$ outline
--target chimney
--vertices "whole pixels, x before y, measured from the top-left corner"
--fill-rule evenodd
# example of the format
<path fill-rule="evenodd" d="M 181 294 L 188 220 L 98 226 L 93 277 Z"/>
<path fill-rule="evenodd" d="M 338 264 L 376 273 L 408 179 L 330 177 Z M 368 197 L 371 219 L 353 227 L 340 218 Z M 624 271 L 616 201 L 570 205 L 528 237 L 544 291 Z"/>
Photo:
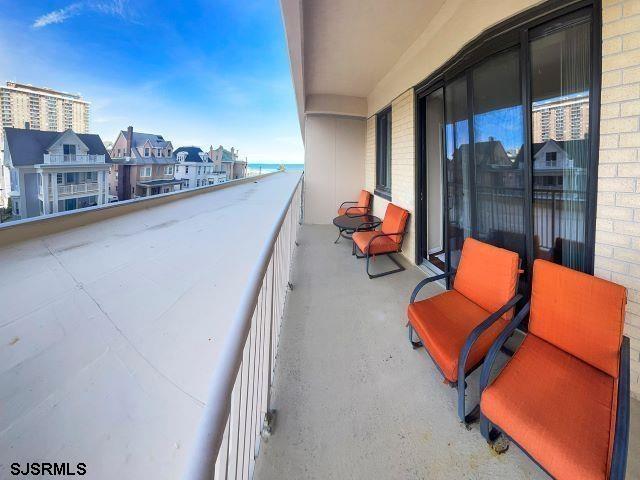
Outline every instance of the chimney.
<path fill-rule="evenodd" d="M 130 157 L 131 155 L 132 144 L 133 128 L 132 126 L 128 126 L 127 130 L 126 139 L 125 156 Z"/>

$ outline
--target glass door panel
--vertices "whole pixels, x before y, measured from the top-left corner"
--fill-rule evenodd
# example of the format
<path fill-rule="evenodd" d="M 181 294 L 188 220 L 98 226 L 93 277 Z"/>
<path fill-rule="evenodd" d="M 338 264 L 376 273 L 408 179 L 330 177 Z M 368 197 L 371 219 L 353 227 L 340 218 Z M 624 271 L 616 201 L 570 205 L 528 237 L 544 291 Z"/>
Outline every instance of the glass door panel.
<path fill-rule="evenodd" d="M 519 50 L 512 50 L 492 56 L 473 70 L 473 139 L 474 143 L 473 160 L 475 171 L 475 205 L 477 238 L 482 241 L 517 252 L 522 260 L 526 259 L 524 215 L 525 203 L 523 146 L 524 142 L 523 112 L 521 92 Z"/>
<path fill-rule="evenodd" d="M 586 213 L 587 209 L 587 177 L 590 162 L 589 135 L 589 102 L 591 69 L 590 58 L 590 23 L 582 22 L 530 41 L 531 69 L 532 120 L 533 220 L 534 255 L 578 270 L 585 270 Z"/>
<path fill-rule="evenodd" d="M 427 95 L 425 106 L 426 113 L 425 118 L 425 192 L 426 190 L 424 209 L 426 219 L 423 257 L 440 270 L 445 271 L 443 206 L 443 150 L 444 116 L 444 90 L 440 88 Z"/>
<path fill-rule="evenodd" d="M 472 234 L 471 225 L 470 196 L 471 185 L 469 155 L 469 129 L 467 95 L 467 81 L 465 76 L 447 84 L 445 91 L 445 117 L 446 149 L 447 221 L 449 256 L 450 266 L 455 269 L 458 264 L 464 239 Z"/>

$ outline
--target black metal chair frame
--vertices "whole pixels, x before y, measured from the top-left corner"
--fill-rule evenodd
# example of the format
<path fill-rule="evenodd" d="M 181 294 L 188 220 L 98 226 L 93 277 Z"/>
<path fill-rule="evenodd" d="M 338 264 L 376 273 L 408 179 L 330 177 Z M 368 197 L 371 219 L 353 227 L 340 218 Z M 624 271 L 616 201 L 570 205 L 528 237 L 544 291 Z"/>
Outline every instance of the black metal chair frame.
<path fill-rule="evenodd" d="M 373 196 L 370 196 L 369 203 L 368 207 L 363 207 L 357 206 L 358 202 L 356 201 L 347 201 L 342 203 L 339 207 L 339 209 L 343 208 L 346 204 L 353 204 L 356 206 L 348 207 L 344 214 L 351 218 L 356 218 L 361 216 L 368 215 L 372 214 L 372 208 L 371 204 L 372 202 Z M 349 229 L 338 228 L 338 236 L 334 242 L 337 244 L 341 237 L 351 240 L 351 235 L 353 231 Z M 351 214 L 350 215 L 349 210 L 354 210 L 354 213 Z M 365 209 L 365 213 L 360 212 L 363 209 Z M 356 211 L 359 213 L 355 213 Z"/>
<path fill-rule="evenodd" d="M 352 238 L 352 255 L 359 259 L 366 258 L 366 273 L 370 279 L 377 278 L 399 272 L 404 271 L 405 267 L 395 259 L 392 254 L 401 253 L 407 226 L 406 223 L 404 231 L 395 233 L 384 233 L 380 231 L 376 231 L 377 235 L 371 238 L 368 243 L 366 249 L 366 253 L 362 251 L 363 255 L 358 255 L 359 248 Z M 399 243 L 398 250 L 391 252 L 370 255 L 371 246 L 374 241 L 379 238 L 397 236 L 395 235 L 400 235 L 401 239 Z M 371 274 L 369 270 L 371 256 L 381 256 L 386 255 L 396 266 L 398 268 L 377 274 Z M 370 231 L 372 226 L 379 222 L 364 222 L 357 227 L 356 232 L 361 231 Z"/>
<path fill-rule="evenodd" d="M 349 204 L 355 204 L 355 206 L 349 207 L 346 209 L 345 214 L 346 215 L 353 218 L 360 216 L 371 214 L 372 209 L 370 205 L 366 207 L 357 206 L 358 202 L 356 201 L 350 201 L 346 202 L 343 202 L 339 207 L 340 210 L 344 205 Z M 354 213 L 352 214 L 349 213 L 350 210 L 354 210 Z M 366 210 L 362 213 L 362 209 Z"/>
<path fill-rule="evenodd" d="M 614 442 L 609 480 L 624 480 L 626 471 L 629 440 L 630 410 L 630 341 L 628 337 L 623 336 L 620 353 L 617 406 Z M 498 353 L 508 338 L 529 313 L 531 303 L 527 303 L 495 341 L 487 353 L 481 374 L 479 387 L 480 397 L 488 385 L 494 363 Z M 492 422 L 480 411 L 480 426 L 481 432 L 486 441 L 491 445 L 501 434 L 512 442 L 546 473 L 551 476 L 538 461 L 534 458 L 505 432 L 501 427 Z"/>
<path fill-rule="evenodd" d="M 430 353 L 426 347 L 425 350 L 446 382 L 453 388 L 457 388 L 458 396 L 458 414 L 460 421 L 466 425 L 473 423 L 478 419 L 480 411 L 479 404 L 475 406 L 469 414 L 466 413 L 466 403 L 465 399 L 466 383 L 466 378 L 483 364 L 484 358 L 481 358 L 479 362 L 466 371 L 465 368 L 469 354 L 474 344 L 484 331 L 492 325 L 501 317 L 516 305 L 522 298 L 522 294 L 517 294 L 498 310 L 493 313 L 471 331 L 466 339 L 462 349 L 459 354 L 458 363 L 458 371 L 457 382 L 449 382 L 446 378 L 442 370 Z M 422 288 L 429 283 L 446 278 L 453 275 L 450 271 L 423 280 L 417 284 L 412 293 L 410 299 L 410 304 L 414 303 L 417 295 Z M 414 343 L 413 338 L 414 328 L 409 322 L 408 327 L 409 341 L 414 349 L 424 346 L 424 343 L 417 332 L 415 332 L 420 341 Z"/>

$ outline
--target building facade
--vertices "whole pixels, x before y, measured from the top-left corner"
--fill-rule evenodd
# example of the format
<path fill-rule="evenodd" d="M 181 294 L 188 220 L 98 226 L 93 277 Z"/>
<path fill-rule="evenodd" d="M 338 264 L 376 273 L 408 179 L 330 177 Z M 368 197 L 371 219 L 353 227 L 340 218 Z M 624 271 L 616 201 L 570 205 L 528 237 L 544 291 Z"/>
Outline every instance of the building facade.
<path fill-rule="evenodd" d="M 622 284 L 628 292 L 625 332 L 631 343 L 631 390 L 640 398 L 640 7 L 638 0 L 560 1 L 537 2 L 533 0 L 409 2 L 401 9 L 380 5 L 372 12 L 354 6 L 350 17 L 338 8 L 333 13 L 311 2 L 281 1 L 305 154 L 305 222 L 329 225 L 340 202 L 355 198 L 362 187 L 374 193 L 373 213 L 381 218 L 390 201 L 412 212 L 402 251 L 407 261 L 435 272 L 441 266 L 456 268 L 464 238 L 473 237 L 518 252 L 523 260 L 523 283 L 530 286 L 532 262 L 539 257 Z M 479 145 L 489 141 L 499 142 L 510 161 L 494 165 L 485 163 Z"/>
<path fill-rule="evenodd" d="M 183 188 L 195 188 L 207 185 L 216 185 L 224 182 L 228 179 L 227 175 L 221 168 L 221 163 L 212 161 L 208 153 L 203 152 L 199 147 L 180 147 L 175 152 L 177 163 L 175 167 L 175 178 L 183 181 Z"/>
<path fill-rule="evenodd" d="M 111 155 L 113 166 L 109 175 L 109 195 L 112 200 L 125 200 L 171 192 L 182 189 L 183 181 L 175 178 L 175 166 L 177 162 L 171 142 L 166 140 L 160 135 L 135 132 L 131 126 L 127 130 L 120 132 L 111 149 Z"/>
<path fill-rule="evenodd" d="M 4 129 L 4 146 L 3 167 L 9 172 L 13 217 L 18 218 L 26 218 L 72 210 L 106 203 L 108 192 L 108 172 L 111 165 L 111 160 L 99 136 L 90 134 L 79 134 L 70 129 L 63 132 L 56 132 L 27 129 L 8 128 Z"/>
<path fill-rule="evenodd" d="M 228 180 L 232 180 L 246 177 L 247 169 L 247 161 L 239 159 L 238 151 L 233 147 L 229 150 L 223 149 L 225 148 L 221 145 L 215 150 L 211 145 L 209 151 L 209 157 L 213 160 L 216 165 L 221 165 L 221 169 L 226 173 Z"/>
<path fill-rule="evenodd" d="M 22 128 L 28 128 L 38 130 L 62 132 L 68 129 L 78 133 L 88 133 L 90 104 L 79 95 L 62 92 L 46 88 L 12 82 L 6 82 L 5 86 L 0 86 L 0 97 L 1 127 Z M 3 169 L 0 174 L 0 207 L 6 205 L 10 188 L 8 172 Z M 0 128 L 0 157 L 4 146 L 2 130 Z"/>

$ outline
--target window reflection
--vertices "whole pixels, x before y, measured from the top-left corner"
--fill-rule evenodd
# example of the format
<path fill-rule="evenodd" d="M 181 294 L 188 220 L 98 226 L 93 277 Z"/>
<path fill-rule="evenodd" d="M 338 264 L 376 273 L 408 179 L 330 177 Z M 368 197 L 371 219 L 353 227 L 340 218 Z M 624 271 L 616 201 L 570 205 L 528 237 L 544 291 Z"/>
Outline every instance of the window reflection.
<path fill-rule="evenodd" d="M 492 57 L 473 70 L 473 79 L 474 115 L 473 119 L 474 137 L 475 188 L 477 219 L 477 235 L 479 239 L 516 252 L 525 260 L 524 209 L 524 165 L 522 153 L 524 138 L 523 113 L 520 88 L 519 59 L 518 51 L 509 51 Z"/>
<path fill-rule="evenodd" d="M 447 203 L 448 209 L 447 218 L 450 261 L 453 268 L 458 265 L 462 247 L 465 238 L 471 235 L 471 230 L 469 197 L 470 193 L 469 146 L 469 132 L 467 106 L 467 85 L 466 76 L 447 84 L 445 94 L 446 134 L 447 186 Z"/>
<path fill-rule="evenodd" d="M 545 259 L 580 270 L 584 270 L 585 232 L 587 175 L 589 163 L 589 97 L 590 57 L 589 50 L 590 24 L 583 23 L 543 37 L 531 42 L 532 134 L 534 245 L 536 257 Z"/>

